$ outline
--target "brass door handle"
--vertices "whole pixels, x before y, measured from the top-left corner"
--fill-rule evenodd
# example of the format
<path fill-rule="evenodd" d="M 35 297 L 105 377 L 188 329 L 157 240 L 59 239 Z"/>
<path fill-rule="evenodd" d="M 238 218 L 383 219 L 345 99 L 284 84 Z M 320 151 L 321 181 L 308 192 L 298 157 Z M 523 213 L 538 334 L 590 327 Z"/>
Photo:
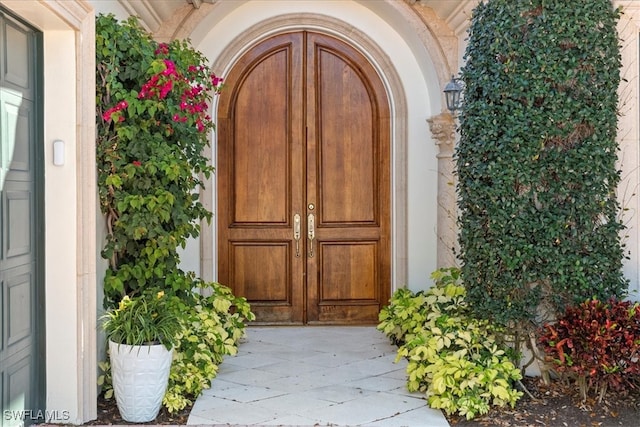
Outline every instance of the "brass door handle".
<path fill-rule="evenodd" d="M 299 243 L 301 236 L 301 218 L 300 214 L 296 213 L 294 216 L 293 239 L 294 238 L 296 246 L 296 257 L 300 257 Z"/>
<path fill-rule="evenodd" d="M 310 250 L 308 255 L 310 259 L 314 256 L 313 247 L 313 241 L 315 238 L 315 216 L 313 213 L 309 213 L 311 214 L 308 214 L 307 229 Z"/>

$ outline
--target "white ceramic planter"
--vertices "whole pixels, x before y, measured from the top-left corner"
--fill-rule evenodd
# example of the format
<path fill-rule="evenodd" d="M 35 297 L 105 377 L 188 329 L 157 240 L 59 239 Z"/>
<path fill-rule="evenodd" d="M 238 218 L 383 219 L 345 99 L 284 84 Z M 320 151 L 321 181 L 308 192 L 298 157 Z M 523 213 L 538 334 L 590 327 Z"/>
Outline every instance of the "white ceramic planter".
<path fill-rule="evenodd" d="M 129 422 L 148 422 L 153 420 L 157 417 L 167 386 L 173 351 L 169 351 L 162 345 L 130 346 L 109 341 L 113 388 L 118 408 L 123 419 Z"/>

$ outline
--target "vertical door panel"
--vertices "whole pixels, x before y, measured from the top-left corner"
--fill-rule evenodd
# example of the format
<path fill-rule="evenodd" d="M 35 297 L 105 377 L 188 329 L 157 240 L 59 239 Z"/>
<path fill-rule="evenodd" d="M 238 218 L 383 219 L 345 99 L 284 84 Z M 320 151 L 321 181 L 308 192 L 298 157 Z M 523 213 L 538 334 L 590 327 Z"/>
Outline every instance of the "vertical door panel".
<path fill-rule="evenodd" d="M 31 69 L 32 65 L 29 58 L 30 51 L 29 50 L 29 33 L 22 26 L 16 25 L 12 22 L 8 22 L 8 25 L 3 26 L 5 45 L 13 48 L 5 50 L 6 61 L 3 70 L 3 79 L 5 83 L 20 88 L 25 97 L 32 99 L 32 90 Z"/>
<path fill-rule="evenodd" d="M 219 281 L 231 287 L 237 295 L 245 296 L 250 302 L 259 321 L 269 323 L 303 323 L 303 264 L 292 239 L 294 214 L 302 209 L 302 151 L 303 133 L 302 121 L 301 56 L 302 36 L 298 34 L 286 34 L 271 39 L 248 52 L 231 71 L 226 80 L 227 89 L 221 94 L 219 112 L 217 177 L 219 191 L 218 212 Z"/>
<path fill-rule="evenodd" d="M 317 132 L 318 154 L 316 162 L 319 173 L 319 184 L 318 205 L 322 213 L 322 225 L 333 223 L 375 223 L 377 210 L 375 206 L 376 157 L 373 114 L 368 91 L 355 69 L 347 62 L 325 47 L 318 45 L 315 54 L 317 81 L 315 91 L 317 95 L 316 104 L 319 108 L 317 120 L 318 126 Z"/>
<path fill-rule="evenodd" d="M 233 186 L 235 199 L 233 225 L 256 223 L 286 225 L 288 217 L 290 198 L 285 196 L 290 193 L 289 188 L 290 167 L 288 110 L 291 106 L 283 96 L 273 96 L 288 93 L 290 75 L 286 72 L 289 64 L 290 49 L 282 48 L 270 54 L 254 66 L 243 82 L 237 93 L 233 128 L 235 132 L 233 143 Z"/>
<path fill-rule="evenodd" d="M 324 323 L 377 323 L 380 307 L 388 300 L 390 289 L 390 184 L 389 180 L 390 152 L 387 99 L 379 78 L 370 63 L 355 49 L 330 37 L 311 33 L 307 43 L 307 95 L 308 99 L 307 122 L 308 129 L 307 144 L 307 199 L 318 208 L 313 212 L 317 217 L 316 224 L 317 256 L 308 260 L 307 290 L 308 321 Z"/>

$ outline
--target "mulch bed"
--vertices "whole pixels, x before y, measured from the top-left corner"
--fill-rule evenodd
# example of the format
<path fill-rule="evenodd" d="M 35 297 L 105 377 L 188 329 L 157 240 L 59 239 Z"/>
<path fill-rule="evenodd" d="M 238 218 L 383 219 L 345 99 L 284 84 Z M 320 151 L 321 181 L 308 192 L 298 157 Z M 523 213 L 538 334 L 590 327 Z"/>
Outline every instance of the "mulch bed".
<path fill-rule="evenodd" d="M 487 414 L 469 421 L 464 418 L 453 416 L 447 417 L 451 426 L 462 427 L 480 427 L 484 426 L 501 427 L 538 427 L 542 426 L 551 427 L 640 427 L 640 394 L 637 390 L 634 394 L 622 395 L 609 392 L 600 404 L 594 399 L 589 399 L 583 403 L 577 392 L 577 387 L 572 385 L 566 385 L 559 381 L 553 381 L 551 385 L 545 385 L 539 377 L 528 377 L 523 380 L 523 384 L 535 399 L 525 394 L 518 402 L 514 408 L 494 408 Z"/>
<path fill-rule="evenodd" d="M 154 421 L 147 423 L 130 423 L 122 419 L 118 410 L 115 398 L 106 400 L 102 395 L 99 395 L 97 405 L 97 412 L 98 418 L 82 425 L 158 425 L 186 425 L 191 409 L 191 405 L 174 414 L 170 414 L 163 405 L 158 416 Z"/>
<path fill-rule="evenodd" d="M 464 418 L 456 416 L 447 416 L 448 423 L 456 427 L 575 427 L 640 427 L 640 392 L 622 395 L 609 392 L 601 404 L 592 399 L 582 404 L 578 396 L 576 388 L 556 381 L 547 387 L 539 378 L 528 377 L 522 381 L 534 399 L 525 394 L 514 408 L 493 408 L 488 414 L 469 421 Z M 98 418 L 83 425 L 94 425 L 135 424 L 126 422 L 121 419 L 114 399 L 106 400 L 100 396 L 98 400 Z M 192 407 L 188 407 L 176 414 L 171 414 L 163 407 L 157 419 L 147 425 L 186 425 Z"/>

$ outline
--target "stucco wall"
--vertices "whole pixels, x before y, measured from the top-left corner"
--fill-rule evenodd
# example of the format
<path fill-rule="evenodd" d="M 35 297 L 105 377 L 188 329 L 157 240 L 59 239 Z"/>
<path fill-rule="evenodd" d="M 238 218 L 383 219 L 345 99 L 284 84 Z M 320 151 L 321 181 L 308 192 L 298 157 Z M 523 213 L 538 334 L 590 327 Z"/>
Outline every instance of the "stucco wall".
<path fill-rule="evenodd" d="M 640 180 L 640 127 L 639 123 L 640 113 L 640 2 L 634 1 L 620 1 L 615 4 L 624 7 L 624 11 L 618 26 L 619 35 L 621 39 L 621 50 L 623 65 L 621 72 L 623 81 L 618 92 L 620 100 L 620 114 L 618 130 L 618 138 L 620 145 L 619 163 L 622 173 L 622 181 L 619 187 L 618 196 L 624 210 L 621 214 L 622 219 L 627 227 L 624 237 L 628 258 L 624 265 L 625 276 L 630 280 L 631 299 L 640 300 L 640 199 L 638 195 Z"/>

